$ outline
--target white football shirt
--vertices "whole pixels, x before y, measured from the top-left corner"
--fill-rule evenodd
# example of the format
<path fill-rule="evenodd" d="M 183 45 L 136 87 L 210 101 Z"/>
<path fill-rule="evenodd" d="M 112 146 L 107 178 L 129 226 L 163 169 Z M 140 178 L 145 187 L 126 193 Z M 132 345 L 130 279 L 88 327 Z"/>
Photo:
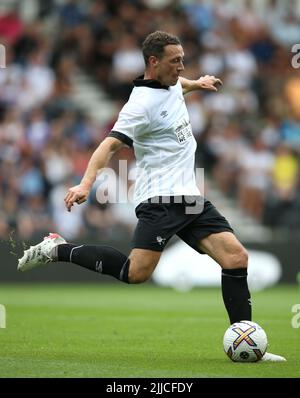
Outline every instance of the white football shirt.
<path fill-rule="evenodd" d="M 135 187 L 134 201 L 136 205 L 152 197 L 161 196 L 200 195 L 196 182 L 194 169 L 196 144 L 192 131 L 180 81 L 174 86 L 167 87 L 154 80 L 139 79 L 134 80 L 134 87 L 129 99 L 120 112 L 118 119 L 109 135 L 117 138 L 129 146 L 133 146 L 136 160 L 137 173 Z"/>

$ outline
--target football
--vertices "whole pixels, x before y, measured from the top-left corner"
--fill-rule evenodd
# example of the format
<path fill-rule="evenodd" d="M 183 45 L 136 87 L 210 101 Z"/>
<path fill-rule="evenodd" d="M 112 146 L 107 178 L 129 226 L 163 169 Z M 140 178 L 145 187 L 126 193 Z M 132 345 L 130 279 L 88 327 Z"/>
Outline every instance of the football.
<path fill-rule="evenodd" d="M 264 330 L 257 323 L 249 321 L 240 321 L 240 322 L 232 324 L 225 332 L 223 340 L 224 351 L 231 360 L 235 362 L 257 362 L 262 358 L 266 351 L 268 344 L 267 336 Z"/>

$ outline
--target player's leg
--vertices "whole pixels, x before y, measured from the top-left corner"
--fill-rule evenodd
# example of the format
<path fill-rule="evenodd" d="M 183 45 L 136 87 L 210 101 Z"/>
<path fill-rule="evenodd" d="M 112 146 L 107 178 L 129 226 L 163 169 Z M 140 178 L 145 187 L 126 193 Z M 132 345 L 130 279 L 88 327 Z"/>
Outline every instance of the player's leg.
<path fill-rule="evenodd" d="M 208 254 L 212 258 L 222 267 L 222 292 L 225 306 L 231 323 L 242 320 L 251 320 L 251 306 L 250 295 L 247 283 L 247 274 L 248 256 L 246 250 L 234 235 L 233 230 L 228 222 L 208 200 L 205 199 L 203 209 L 197 218 L 194 219 L 188 226 L 177 233 L 180 238 L 200 253 Z"/>
<path fill-rule="evenodd" d="M 138 248 L 132 250 L 129 256 L 130 262 L 129 273 L 128 275 L 129 283 L 140 283 L 144 282 L 150 278 L 156 267 L 159 261 L 162 252 L 150 250 L 142 249 L 136 249 Z"/>
<path fill-rule="evenodd" d="M 112 276 L 126 283 L 141 283 L 145 281 L 150 277 L 158 262 L 162 251 L 157 251 L 142 249 L 133 249 L 129 257 L 113 247 L 98 245 L 90 245 L 82 244 L 82 245 L 67 243 L 62 237 L 57 234 L 49 234 L 41 243 L 26 250 L 23 256 L 19 261 L 18 270 L 25 271 L 37 266 L 50 262 L 70 262 L 99 273 Z"/>
<path fill-rule="evenodd" d="M 145 281 L 150 277 L 158 262 L 161 254 L 166 244 L 173 234 L 174 225 L 170 222 L 169 211 L 169 207 L 162 204 L 143 203 L 136 208 L 136 213 L 139 220 L 134 233 L 132 245 L 133 249 L 129 256 L 112 247 L 101 245 L 91 245 L 67 243 L 64 239 L 57 234 L 51 234 L 47 237 L 41 243 L 26 250 L 23 256 L 19 261 L 18 270 L 25 271 L 50 261 L 55 262 L 60 261 L 73 263 L 99 273 L 112 276 L 123 282 L 130 283 L 141 283 Z"/>
<path fill-rule="evenodd" d="M 177 235 L 193 248 L 201 254 L 206 253 L 218 263 L 222 269 L 222 290 L 224 303 L 230 319 L 231 324 L 241 320 L 251 320 L 251 300 L 247 282 L 247 275 L 248 255 L 245 249 L 235 236 L 231 227 L 228 222 L 216 209 L 210 202 L 206 200 L 201 215 L 185 228 L 179 231 Z M 269 353 L 265 353 L 262 361 L 285 361 L 284 357 Z"/>
<path fill-rule="evenodd" d="M 128 257 L 116 249 L 106 246 L 99 246 L 83 245 L 79 246 L 71 245 L 59 245 L 57 251 L 57 261 L 69 261 L 82 266 L 101 273 L 112 276 L 126 283 L 141 283 L 149 279 L 155 268 L 158 262 L 165 245 L 172 235 L 168 213 L 170 208 L 162 204 L 143 203 L 136 208 L 136 212 L 138 221 L 132 241 L 132 245 L 133 249 Z"/>
<path fill-rule="evenodd" d="M 211 257 L 220 265 L 222 269 L 247 269 L 248 263 L 248 254 L 246 250 L 233 233 L 228 231 L 224 231 L 222 232 L 209 234 L 208 236 L 200 240 L 199 244 L 199 249 L 203 252 L 207 254 Z"/>
<path fill-rule="evenodd" d="M 217 262 L 222 267 L 222 292 L 224 303 L 228 313 L 231 324 L 241 320 L 252 320 L 251 305 L 251 296 L 248 288 L 247 277 L 248 255 L 246 250 L 233 233 L 226 231 L 224 232 L 210 234 L 199 242 L 199 248 L 202 252 L 207 254 Z"/>
<path fill-rule="evenodd" d="M 103 274 L 112 276 L 117 279 L 126 283 L 141 283 L 146 281 L 152 274 L 160 258 L 161 252 L 143 249 L 133 249 L 128 257 L 117 249 L 108 246 L 94 245 L 84 245 L 62 244 L 57 247 L 57 254 L 55 257 L 56 261 L 60 261 L 71 262 L 96 272 Z"/>
<path fill-rule="evenodd" d="M 232 232 L 221 232 L 212 234 L 201 240 L 199 244 L 200 250 L 206 253 L 216 261 L 222 268 L 222 288 L 223 298 L 230 320 L 230 324 L 243 320 L 251 320 L 251 300 L 247 282 L 247 272 L 248 256 L 247 252 L 243 246 L 238 240 Z M 284 357 L 267 352 L 263 356 L 262 361 L 280 362 L 287 361 Z"/>

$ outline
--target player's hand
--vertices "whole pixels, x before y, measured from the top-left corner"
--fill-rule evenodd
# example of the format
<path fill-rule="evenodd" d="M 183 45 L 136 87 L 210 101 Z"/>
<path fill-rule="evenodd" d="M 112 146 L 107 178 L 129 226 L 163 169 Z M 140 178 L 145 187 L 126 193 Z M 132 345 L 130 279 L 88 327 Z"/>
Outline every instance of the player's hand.
<path fill-rule="evenodd" d="M 223 84 L 221 80 L 220 79 L 215 77 L 215 76 L 206 75 L 202 77 L 201 76 L 198 80 L 198 84 L 199 83 L 201 88 L 213 91 L 218 91 L 216 85 L 221 85 Z"/>
<path fill-rule="evenodd" d="M 67 193 L 64 199 L 67 210 L 70 212 L 72 207 L 75 203 L 79 204 L 83 203 L 87 200 L 89 193 L 89 189 L 88 189 L 84 186 L 80 184 L 78 185 L 70 188 Z"/>

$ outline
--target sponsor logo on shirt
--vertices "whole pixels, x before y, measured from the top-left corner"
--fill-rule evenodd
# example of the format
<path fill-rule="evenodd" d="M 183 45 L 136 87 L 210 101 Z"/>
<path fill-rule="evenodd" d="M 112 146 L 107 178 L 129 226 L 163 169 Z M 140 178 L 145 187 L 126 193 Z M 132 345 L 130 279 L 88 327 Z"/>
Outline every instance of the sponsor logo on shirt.
<path fill-rule="evenodd" d="M 174 129 L 177 139 L 180 144 L 184 144 L 187 141 L 192 138 L 193 134 L 192 133 L 190 122 L 186 120 L 181 120 L 175 124 Z"/>

